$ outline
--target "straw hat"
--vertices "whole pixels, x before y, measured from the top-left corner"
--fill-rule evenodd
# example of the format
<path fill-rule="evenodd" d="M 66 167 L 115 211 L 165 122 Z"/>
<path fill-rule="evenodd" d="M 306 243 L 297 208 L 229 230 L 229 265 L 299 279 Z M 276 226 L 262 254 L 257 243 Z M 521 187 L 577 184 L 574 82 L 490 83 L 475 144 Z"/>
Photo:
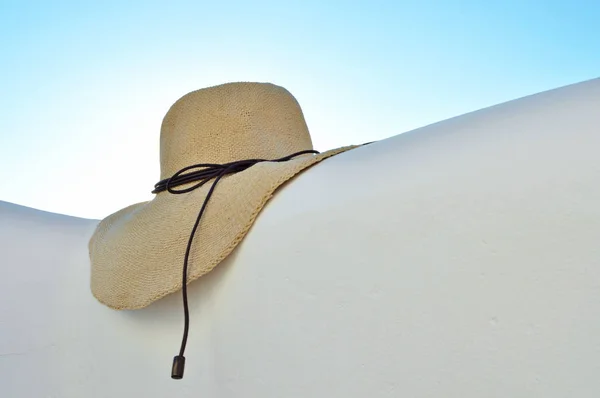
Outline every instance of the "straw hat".
<path fill-rule="evenodd" d="M 89 243 L 91 266 L 91 288 L 94 296 L 102 303 L 114 309 L 139 309 L 183 287 L 182 270 L 191 234 L 198 236 L 189 247 L 187 278 L 188 283 L 206 274 L 227 257 L 248 232 L 257 216 L 278 187 L 302 171 L 327 158 L 351 149 L 358 145 L 344 147 L 318 154 L 306 152 L 291 159 L 277 162 L 263 161 L 222 177 L 215 188 L 211 182 L 182 194 L 172 194 L 173 177 L 185 175 L 177 172 L 186 167 L 200 163 L 220 165 L 247 159 L 274 160 L 302 151 L 309 151 L 314 148 L 299 104 L 286 89 L 271 84 L 255 83 L 229 83 L 192 92 L 179 99 L 168 111 L 162 123 L 160 141 L 161 188 L 151 201 L 131 205 L 107 217 L 99 223 Z M 187 182 L 176 189 L 194 188 L 194 183 Z M 200 218 L 199 212 L 204 203 L 206 207 Z M 205 204 L 208 195 L 211 203 Z"/>

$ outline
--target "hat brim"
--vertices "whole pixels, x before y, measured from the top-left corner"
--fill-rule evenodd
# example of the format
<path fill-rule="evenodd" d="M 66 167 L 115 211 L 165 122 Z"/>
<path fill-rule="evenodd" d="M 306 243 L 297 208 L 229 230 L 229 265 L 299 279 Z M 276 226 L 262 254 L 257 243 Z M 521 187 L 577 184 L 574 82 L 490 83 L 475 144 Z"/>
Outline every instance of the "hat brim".
<path fill-rule="evenodd" d="M 89 243 L 91 267 L 91 289 L 94 296 L 103 304 L 115 309 L 137 309 L 145 307 L 157 300 L 182 288 L 182 270 L 187 243 L 194 223 L 211 184 L 210 183 L 189 193 L 178 195 L 162 192 L 150 201 L 131 205 L 107 217 L 99 223 Z M 218 184 L 206 208 L 196 233 L 200 238 L 194 240 L 190 253 L 188 267 L 188 284 L 211 271 L 229 255 L 247 233 L 262 209 L 280 186 L 304 170 L 325 159 L 357 147 L 352 145 L 313 155 L 304 155 L 286 162 L 265 162 L 259 163 L 242 172 L 225 177 Z"/>

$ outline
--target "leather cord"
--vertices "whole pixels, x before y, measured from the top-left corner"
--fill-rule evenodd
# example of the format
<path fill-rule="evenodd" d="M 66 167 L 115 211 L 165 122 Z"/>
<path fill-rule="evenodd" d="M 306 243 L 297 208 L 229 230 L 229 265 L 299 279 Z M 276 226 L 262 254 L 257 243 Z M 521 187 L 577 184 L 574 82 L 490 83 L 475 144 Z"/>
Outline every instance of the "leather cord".
<path fill-rule="evenodd" d="M 185 254 L 182 275 L 182 290 L 184 314 L 184 331 L 180 350 L 178 355 L 174 357 L 171 374 L 172 379 L 179 379 L 183 378 L 185 363 L 184 351 L 186 347 L 189 329 L 189 314 L 187 290 L 187 280 L 189 256 L 192 243 L 200 222 L 201 218 L 212 195 L 218 183 L 224 176 L 237 173 L 245 170 L 260 162 L 282 162 L 290 160 L 300 155 L 312 153 L 317 154 L 320 152 L 313 150 L 304 150 L 275 160 L 255 159 L 236 161 L 224 164 L 197 164 L 185 167 L 177 172 L 169 178 L 160 181 L 156 183 L 152 192 L 156 194 L 162 192 L 166 191 L 172 194 L 184 194 L 201 187 L 213 179 L 214 180 L 201 207 L 189 237 Z M 175 187 L 191 183 L 196 182 L 196 184 L 184 189 L 175 189 Z"/>

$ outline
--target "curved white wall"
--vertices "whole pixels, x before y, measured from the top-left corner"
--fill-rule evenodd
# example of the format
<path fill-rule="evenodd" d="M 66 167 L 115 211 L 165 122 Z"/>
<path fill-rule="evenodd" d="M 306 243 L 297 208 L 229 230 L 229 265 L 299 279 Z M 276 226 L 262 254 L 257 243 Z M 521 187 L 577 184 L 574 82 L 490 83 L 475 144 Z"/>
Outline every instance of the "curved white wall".
<path fill-rule="evenodd" d="M 600 176 L 600 80 L 593 80 L 493 107 L 410 132 L 334 157 L 302 174 L 273 198 L 243 243 L 225 263 L 190 287 L 191 326 L 184 380 L 170 380 L 171 359 L 178 351 L 182 330 L 181 295 L 172 295 L 140 311 L 115 312 L 97 303 L 89 293 L 87 242 L 96 222 L 55 215 L 0 203 L 0 396 L 13 397 L 339 397 L 575 397 L 600 396 Z"/>

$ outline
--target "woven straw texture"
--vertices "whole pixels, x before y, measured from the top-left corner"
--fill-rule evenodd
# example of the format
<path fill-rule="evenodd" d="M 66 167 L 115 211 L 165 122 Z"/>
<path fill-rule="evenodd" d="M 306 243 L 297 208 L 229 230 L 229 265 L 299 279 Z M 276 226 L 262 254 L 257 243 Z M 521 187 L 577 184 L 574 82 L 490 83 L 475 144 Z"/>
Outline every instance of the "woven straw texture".
<path fill-rule="evenodd" d="M 183 167 L 199 163 L 224 163 L 253 158 L 274 159 L 312 148 L 312 142 L 300 106 L 292 95 L 282 87 L 264 83 L 230 83 L 189 93 L 175 103 L 164 118 L 161 130 L 161 179 L 168 178 Z M 138 309 L 182 288 L 182 270 L 187 242 L 197 215 L 210 187 L 210 183 L 189 193 L 175 195 L 165 192 L 158 193 L 151 201 L 132 205 L 109 216 L 99 223 L 89 243 L 92 293 L 100 302 L 114 309 Z M 356 147 L 352 145 L 315 155 L 303 155 L 287 162 L 275 163 L 265 162 L 257 164 L 242 172 L 224 177 L 217 186 L 203 215 L 190 252 L 188 274 L 188 284 L 206 274 L 226 258 L 247 233 L 261 210 L 279 186 L 309 167 L 325 159 Z"/>

